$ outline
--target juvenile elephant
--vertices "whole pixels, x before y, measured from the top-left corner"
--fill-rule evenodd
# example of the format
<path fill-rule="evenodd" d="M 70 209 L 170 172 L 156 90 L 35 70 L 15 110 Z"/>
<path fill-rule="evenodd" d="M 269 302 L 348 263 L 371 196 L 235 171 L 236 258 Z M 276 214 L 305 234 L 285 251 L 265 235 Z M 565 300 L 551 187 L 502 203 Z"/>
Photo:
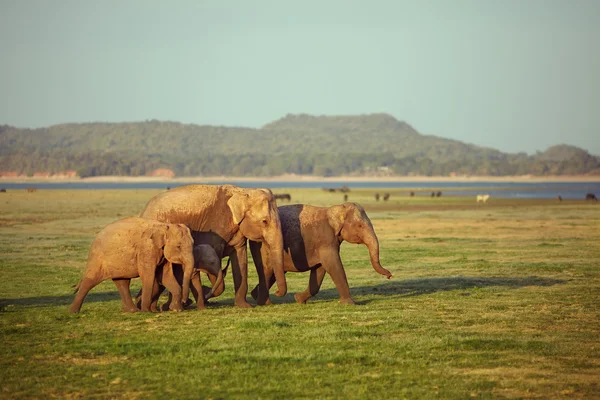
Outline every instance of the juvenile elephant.
<path fill-rule="evenodd" d="M 197 302 L 199 309 L 204 309 L 204 298 L 208 299 L 213 296 L 215 289 L 222 287 L 224 273 L 221 269 L 221 259 L 210 245 L 206 244 L 193 246 L 194 264 L 194 270 L 192 275 L 192 279 L 197 278 L 201 288 L 200 272 L 203 272 L 210 276 L 214 276 L 215 280 L 212 287 L 205 295 L 192 287 L 192 291 Z M 150 307 L 152 311 L 157 311 L 157 302 L 165 287 L 171 287 L 173 280 L 175 285 L 180 285 L 183 279 L 182 267 L 167 262 L 156 270 L 156 280 L 152 294 L 152 302 Z M 170 291 L 168 301 L 161 307 L 163 311 L 171 309 L 173 300 L 173 294 Z M 136 298 L 136 304 L 140 305 L 140 303 L 143 291 L 141 289 Z M 182 298 L 183 302 L 186 302 L 187 298 Z"/>
<path fill-rule="evenodd" d="M 295 293 L 295 300 L 299 303 L 305 303 L 311 297 L 318 293 L 326 271 L 330 275 L 341 297 L 340 303 L 353 304 L 345 272 L 339 254 L 341 243 L 345 240 L 351 243 L 364 244 L 368 247 L 371 263 L 375 271 L 389 279 L 392 275 L 389 271 L 381 266 L 379 258 L 379 243 L 370 220 L 362 207 L 355 203 L 346 203 L 327 208 L 300 204 L 278 207 L 284 242 L 284 268 L 286 272 L 304 272 L 310 270 L 310 279 L 308 288 L 303 292 Z M 265 251 L 258 242 L 249 242 L 255 263 L 264 267 L 256 270 L 264 270 L 264 276 L 259 275 L 259 283 L 251 293 L 260 305 L 269 303 L 269 290 L 273 283 L 272 271 L 265 256 Z"/>
<path fill-rule="evenodd" d="M 173 293 L 174 299 L 173 310 L 182 311 L 181 301 L 182 295 L 187 298 L 194 264 L 193 253 L 193 240 L 189 229 L 184 224 L 168 224 L 136 217 L 130 217 L 113 222 L 101 230 L 94 240 L 89 251 L 87 265 L 82 278 L 75 288 L 76 296 L 69 310 L 73 313 L 78 312 L 86 295 L 94 286 L 107 279 L 112 279 L 119 291 L 121 296 L 123 311 L 130 312 L 138 311 L 133 303 L 129 289 L 130 278 L 141 277 L 145 291 L 142 297 L 142 311 L 150 311 L 152 289 L 155 279 L 156 269 L 163 259 L 183 266 L 183 289 L 178 285 L 169 285 L 169 290 Z"/>
<path fill-rule="evenodd" d="M 230 256 L 235 288 L 235 305 L 241 307 L 250 307 L 246 299 L 248 289 L 247 276 L 247 240 L 253 240 L 262 243 L 270 257 L 269 264 L 275 274 L 278 287 L 276 295 L 281 296 L 286 295 L 287 289 L 283 267 L 283 242 L 279 217 L 275 200 L 271 191 L 267 189 L 244 189 L 230 185 L 189 185 L 175 188 L 157 195 L 149 201 L 140 216 L 170 223 L 182 223 L 188 226 L 193 233 L 202 232 L 214 234 L 232 251 Z"/>

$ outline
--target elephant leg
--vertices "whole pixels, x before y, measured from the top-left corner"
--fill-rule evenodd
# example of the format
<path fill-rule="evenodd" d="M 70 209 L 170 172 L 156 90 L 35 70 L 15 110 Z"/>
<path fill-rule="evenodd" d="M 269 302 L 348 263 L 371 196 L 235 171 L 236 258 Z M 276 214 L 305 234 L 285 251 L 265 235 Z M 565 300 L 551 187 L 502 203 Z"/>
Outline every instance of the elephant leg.
<path fill-rule="evenodd" d="M 311 269 L 310 274 L 309 285 L 305 291 L 296 293 L 294 297 L 297 303 L 301 304 L 305 304 L 308 299 L 316 295 L 319 291 L 325 275 L 326 271 L 324 267 L 319 267 Z"/>
<path fill-rule="evenodd" d="M 257 305 L 270 305 L 272 304 L 269 293 L 271 287 L 275 284 L 276 280 L 272 270 L 268 269 L 264 271 L 264 281 L 259 283 L 251 292 L 252 297 L 257 301 Z"/>
<path fill-rule="evenodd" d="M 153 285 L 152 294 L 152 301 L 149 309 L 153 312 L 157 312 L 158 310 L 157 306 L 158 300 L 163 291 L 164 291 L 165 287 L 155 280 Z M 140 289 L 137 294 L 135 300 L 136 307 L 141 310 L 141 305 L 143 289 Z"/>
<path fill-rule="evenodd" d="M 80 311 L 82 303 L 84 300 L 88 292 L 100 282 L 96 279 L 92 279 L 84 277 L 79 284 L 79 288 L 76 295 L 74 300 L 69 310 L 70 313 L 77 313 Z"/>
<path fill-rule="evenodd" d="M 198 283 L 200 290 L 196 299 L 197 304 L 197 308 L 198 310 L 202 310 L 206 309 L 205 300 L 205 296 L 203 292 L 201 278 L 199 270 L 197 273 L 197 277 Z"/>
<path fill-rule="evenodd" d="M 232 268 L 234 282 L 235 296 L 235 300 L 234 302 L 235 306 L 243 308 L 251 308 L 252 306 L 247 302 L 246 297 L 248 291 L 247 274 L 247 250 L 245 245 L 236 249 L 236 251 L 232 255 L 232 260 L 231 264 Z"/>
<path fill-rule="evenodd" d="M 168 310 L 177 311 L 183 311 L 182 302 L 182 289 L 180 284 L 176 278 L 174 274 L 173 268 L 169 262 L 163 269 L 162 283 L 169 291 L 169 300 L 163 305 L 162 310 L 164 311 Z"/>
<path fill-rule="evenodd" d="M 120 294 L 122 302 L 122 312 L 137 312 L 138 309 L 133 302 L 130 291 L 130 279 L 113 279 L 113 283 L 114 282 Z"/>
<path fill-rule="evenodd" d="M 151 302 L 150 309 L 153 312 L 158 312 L 158 301 L 165 288 L 166 287 L 160 284 L 155 280 L 153 285 L 152 298 Z M 141 309 L 141 296 L 140 299 L 140 303 L 135 302 L 139 309 L 140 307 Z"/>
<path fill-rule="evenodd" d="M 261 243 L 255 242 L 250 242 L 250 249 L 255 265 L 259 281 L 258 285 L 251 291 L 251 296 L 256 300 L 258 305 L 264 305 L 271 304 L 269 297 L 269 290 L 275 281 L 272 269 L 264 267 L 263 260 L 262 249 L 263 247 Z"/>
<path fill-rule="evenodd" d="M 345 304 L 355 304 L 354 300 L 351 297 L 346 275 L 339 254 L 334 252 L 327 252 L 321 256 L 323 262 L 323 266 L 332 279 L 340 295 L 340 303 Z"/>
<path fill-rule="evenodd" d="M 142 273 L 140 277 L 142 281 L 142 293 L 141 312 L 151 312 L 150 306 L 152 302 L 153 287 L 155 282 L 155 274 Z"/>
<path fill-rule="evenodd" d="M 200 277 L 200 273 L 198 270 L 194 270 L 193 274 L 191 279 L 190 290 L 195 301 L 198 302 L 198 298 L 200 294 L 204 297 L 203 288 L 201 284 Z M 184 305 L 188 306 L 190 302 L 192 301 L 188 302 L 189 298 Z"/>

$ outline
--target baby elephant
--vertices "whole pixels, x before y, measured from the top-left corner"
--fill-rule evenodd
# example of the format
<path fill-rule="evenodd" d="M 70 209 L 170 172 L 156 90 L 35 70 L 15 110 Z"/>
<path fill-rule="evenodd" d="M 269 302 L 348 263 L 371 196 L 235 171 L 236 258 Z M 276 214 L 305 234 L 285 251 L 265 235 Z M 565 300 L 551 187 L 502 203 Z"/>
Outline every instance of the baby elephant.
<path fill-rule="evenodd" d="M 198 310 L 205 309 L 205 300 L 213 296 L 214 290 L 222 285 L 223 281 L 224 273 L 221 269 L 221 260 L 213 248 L 207 244 L 201 244 L 193 247 L 194 263 L 194 270 L 192 275 L 192 279 L 200 279 L 200 272 L 203 272 L 210 276 L 216 276 L 215 282 L 211 290 L 205 295 L 199 294 L 197 290 L 191 287 L 194 296 L 196 300 Z M 156 279 L 156 283 L 153 288 L 151 307 L 151 311 L 157 311 L 157 302 L 165 287 L 170 290 L 169 297 L 167 302 L 161 306 L 162 311 L 166 311 L 172 308 L 172 304 L 174 295 L 170 288 L 170 283 L 174 281 L 177 286 L 182 280 L 182 269 L 168 262 L 157 270 Z M 136 297 L 136 303 L 139 303 L 145 289 L 140 291 Z M 183 301 L 187 303 L 187 297 L 183 297 Z M 202 287 L 200 280 L 198 286 Z"/>
<path fill-rule="evenodd" d="M 124 312 L 133 312 L 139 310 L 133 303 L 129 288 L 131 278 L 141 277 L 144 290 L 141 311 L 150 311 L 151 297 L 157 266 L 165 259 L 169 262 L 183 265 L 183 289 L 178 285 L 170 285 L 169 289 L 175 298 L 173 310 L 182 311 L 181 298 L 188 298 L 190 281 L 194 266 L 193 251 L 193 240 L 189 228 L 182 224 L 169 224 L 137 217 L 129 217 L 112 223 L 103 228 L 93 241 L 89 252 L 87 264 L 83 277 L 75 289 L 76 296 L 69 310 L 72 313 L 79 312 L 84 298 L 90 290 L 104 280 L 112 279 L 120 293 Z"/>

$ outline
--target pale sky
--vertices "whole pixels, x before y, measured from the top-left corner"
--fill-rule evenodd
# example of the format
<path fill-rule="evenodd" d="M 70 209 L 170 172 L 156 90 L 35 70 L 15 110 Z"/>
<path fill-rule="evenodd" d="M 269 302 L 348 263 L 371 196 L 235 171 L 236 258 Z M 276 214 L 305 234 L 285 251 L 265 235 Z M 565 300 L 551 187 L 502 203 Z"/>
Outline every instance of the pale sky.
<path fill-rule="evenodd" d="M 23 127 L 41 127 L 66 122 L 168 120 L 199 124 L 259 127 L 289 113 L 331 115 L 385 112 L 412 125 L 421 133 L 451 138 L 504 151 L 532 153 L 560 143 L 574 144 L 600 156 L 600 0 L 488 0 L 386 1 L 312 0 L 160 1 L 0 0 L 0 123 Z"/>

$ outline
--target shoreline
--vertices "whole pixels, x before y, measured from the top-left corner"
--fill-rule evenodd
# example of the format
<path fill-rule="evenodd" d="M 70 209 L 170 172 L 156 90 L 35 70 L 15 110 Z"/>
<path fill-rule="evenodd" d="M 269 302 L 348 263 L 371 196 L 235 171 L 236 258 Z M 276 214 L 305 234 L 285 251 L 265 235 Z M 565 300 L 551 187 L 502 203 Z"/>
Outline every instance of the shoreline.
<path fill-rule="evenodd" d="M 351 176 L 323 177 L 300 175 L 280 175 L 282 176 L 266 177 L 196 176 L 171 178 L 142 176 L 138 177 L 124 176 L 102 176 L 83 178 L 48 178 L 32 177 L 28 178 L 18 177 L 0 177 L 0 182 L 21 183 L 59 183 L 80 182 L 87 183 L 96 182 L 117 183 L 122 182 L 139 183 L 146 182 L 179 183 L 183 182 L 192 183 L 203 183 L 254 182 L 330 182 L 341 183 L 346 182 L 350 183 L 355 182 L 462 182 L 494 182 L 505 183 L 516 182 L 521 183 L 568 182 L 600 182 L 600 176 L 534 176 L 530 175 L 514 176 L 399 176 L 374 177 L 364 176 Z"/>

